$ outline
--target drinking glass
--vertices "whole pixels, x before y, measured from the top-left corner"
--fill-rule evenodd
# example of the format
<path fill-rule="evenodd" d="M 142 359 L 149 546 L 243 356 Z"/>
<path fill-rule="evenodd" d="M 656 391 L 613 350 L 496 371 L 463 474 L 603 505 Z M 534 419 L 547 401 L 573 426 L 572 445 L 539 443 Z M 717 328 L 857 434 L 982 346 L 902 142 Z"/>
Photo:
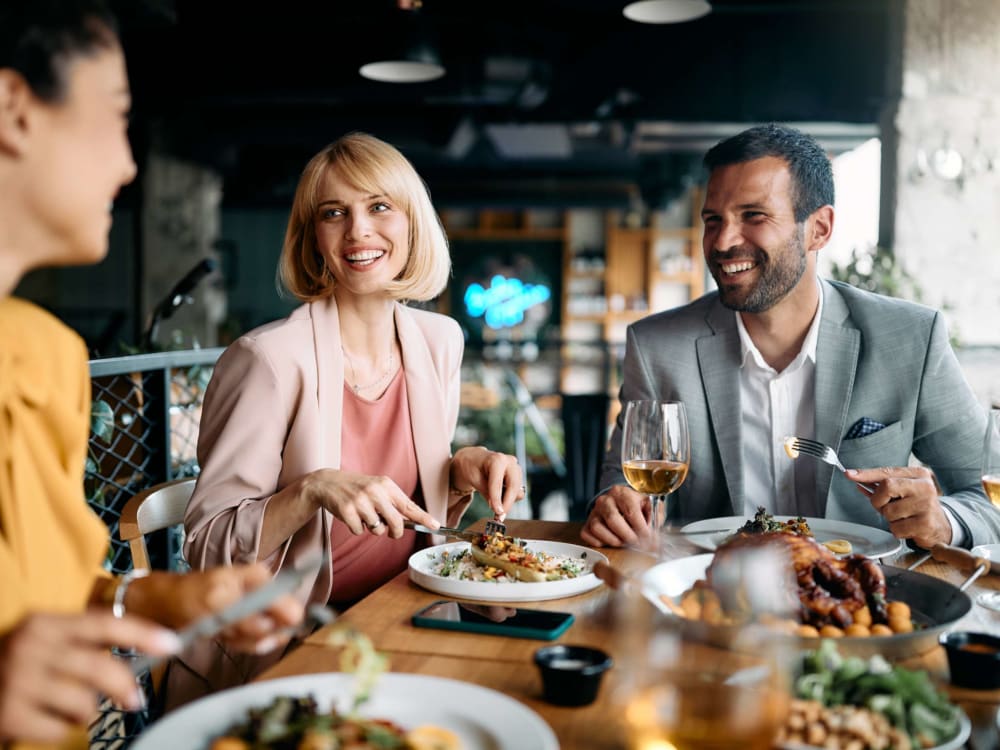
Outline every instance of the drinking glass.
<path fill-rule="evenodd" d="M 621 672 L 612 698 L 617 704 L 629 750 L 771 750 L 778 730 L 787 716 L 796 642 L 767 626 L 752 623 L 701 628 L 697 633 L 650 607 L 643 594 L 616 592 L 616 649 Z M 731 569 L 741 571 L 733 586 L 750 599 L 760 595 L 773 599 L 777 590 L 775 572 L 780 563 L 768 551 L 744 550 L 733 553 L 747 556 Z M 683 560 L 674 560 L 662 565 L 683 564 Z"/>
<path fill-rule="evenodd" d="M 687 476 L 690 457 L 689 432 L 684 404 L 676 401 L 653 401 L 642 400 L 627 402 L 624 417 L 621 448 L 622 469 L 627 482 L 634 490 L 647 494 L 650 499 L 650 529 L 655 535 L 665 524 L 667 496 L 681 486 Z"/>
<path fill-rule="evenodd" d="M 981 479 L 985 493 L 995 507 L 1000 508 L 1000 407 L 992 407 L 989 412 L 986 432 L 984 437 Z M 983 606 L 996 611 L 1000 611 L 1000 592 L 993 591 L 981 594 L 978 598 L 978 602 Z"/>

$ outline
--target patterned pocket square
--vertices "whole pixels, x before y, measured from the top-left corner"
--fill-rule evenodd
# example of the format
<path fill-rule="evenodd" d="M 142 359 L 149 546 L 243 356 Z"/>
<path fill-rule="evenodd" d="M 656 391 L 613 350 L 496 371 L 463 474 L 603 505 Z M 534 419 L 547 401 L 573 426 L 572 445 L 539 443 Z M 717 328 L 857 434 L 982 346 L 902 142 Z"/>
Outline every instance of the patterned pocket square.
<path fill-rule="evenodd" d="M 845 439 L 855 439 L 867 436 L 877 432 L 885 428 L 885 425 L 877 421 L 867 417 L 863 417 L 854 423 L 845 435 Z"/>

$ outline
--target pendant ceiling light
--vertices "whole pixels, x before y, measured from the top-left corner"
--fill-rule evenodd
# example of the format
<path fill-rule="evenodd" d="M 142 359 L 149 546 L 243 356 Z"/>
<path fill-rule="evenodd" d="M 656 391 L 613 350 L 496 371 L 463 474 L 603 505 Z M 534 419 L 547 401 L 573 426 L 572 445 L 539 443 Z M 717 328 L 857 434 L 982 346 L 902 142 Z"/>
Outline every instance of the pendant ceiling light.
<path fill-rule="evenodd" d="M 627 4 L 623 10 L 623 14 L 626 18 L 641 23 L 655 24 L 678 23 L 694 20 L 707 14 L 711 11 L 711 7 L 707 0 L 641 0 Z"/>
<path fill-rule="evenodd" d="M 370 62 L 358 68 L 360 75 L 371 80 L 394 83 L 417 83 L 431 81 L 443 76 L 446 71 L 435 48 L 429 38 L 427 31 L 420 23 L 418 12 L 422 4 L 421 0 L 397 0 L 397 6 L 404 15 L 401 19 L 405 22 L 403 49 L 401 54 L 387 59 Z"/>

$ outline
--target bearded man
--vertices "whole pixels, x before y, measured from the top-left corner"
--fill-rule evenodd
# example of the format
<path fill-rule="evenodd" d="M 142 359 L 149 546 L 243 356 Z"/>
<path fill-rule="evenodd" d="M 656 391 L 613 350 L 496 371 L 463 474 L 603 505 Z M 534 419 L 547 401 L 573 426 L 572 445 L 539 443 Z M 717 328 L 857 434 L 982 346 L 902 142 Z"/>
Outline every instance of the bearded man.
<path fill-rule="evenodd" d="M 817 277 L 817 254 L 829 242 L 834 226 L 834 185 L 830 159 L 813 138 L 793 128 L 771 124 L 752 128 L 714 145 L 703 160 L 710 174 L 702 210 L 704 260 L 718 288 L 687 305 L 646 317 L 628 328 L 620 411 L 631 400 L 683 401 L 687 410 L 692 455 L 687 481 L 668 499 L 668 518 L 686 521 L 733 515 L 751 517 L 760 505 L 772 513 L 842 520 L 881 528 L 924 548 L 940 542 L 968 546 L 1000 541 L 1000 515 L 981 490 L 979 470 L 986 414 L 962 374 L 939 311 L 864 291 Z M 583 540 L 596 547 L 640 544 L 651 534 L 649 498 L 629 488 L 620 468 L 622 416 L 614 428 L 596 496 L 582 533 Z M 792 461 L 785 452 L 783 438 L 792 435 L 815 439 L 835 448 L 848 472 L 809 458 Z"/>

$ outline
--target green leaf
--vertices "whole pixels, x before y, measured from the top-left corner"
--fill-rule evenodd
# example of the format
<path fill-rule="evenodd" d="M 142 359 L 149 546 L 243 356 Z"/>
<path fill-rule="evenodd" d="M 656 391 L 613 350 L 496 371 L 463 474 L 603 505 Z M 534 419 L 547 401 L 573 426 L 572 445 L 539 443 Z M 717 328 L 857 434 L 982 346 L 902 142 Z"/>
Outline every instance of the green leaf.
<path fill-rule="evenodd" d="M 91 412 L 91 432 L 98 438 L 105 442 L 109 442 L 115 430 L 115 420 L 113 410 L 109 404 L 102 400 L 97 400 L 92 403 Z"/>

